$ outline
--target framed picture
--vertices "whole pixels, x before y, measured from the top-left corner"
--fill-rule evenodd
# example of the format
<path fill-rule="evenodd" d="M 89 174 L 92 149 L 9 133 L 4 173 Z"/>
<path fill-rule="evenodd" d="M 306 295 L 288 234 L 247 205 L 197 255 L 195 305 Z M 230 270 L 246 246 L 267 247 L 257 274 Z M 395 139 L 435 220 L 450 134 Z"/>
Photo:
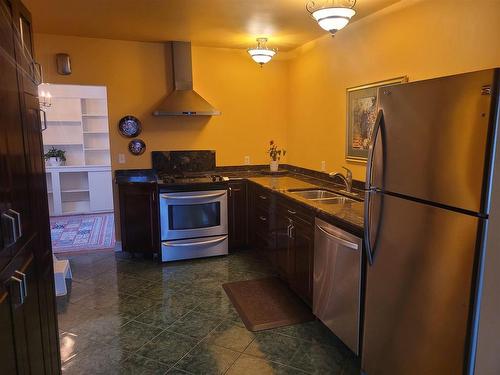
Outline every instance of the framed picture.
<path fill-rule="evenodd" d="M 347 89 L 347 120 L 346 161 L 366 162 L 368 155 L 369 144 L 377 114 L 377 91 L 381 87 L 408 82 L 408 78 L 405 76 L 392 79 L 350 88 Z"/>

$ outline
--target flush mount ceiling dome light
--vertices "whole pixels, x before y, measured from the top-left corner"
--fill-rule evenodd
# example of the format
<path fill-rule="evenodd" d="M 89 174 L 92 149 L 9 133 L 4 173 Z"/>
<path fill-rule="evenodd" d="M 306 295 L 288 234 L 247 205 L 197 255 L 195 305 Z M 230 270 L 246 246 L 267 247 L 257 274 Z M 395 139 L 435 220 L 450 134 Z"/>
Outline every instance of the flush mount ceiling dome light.
<path fill-rule="evenodd" d="M 324 5 L 319 5 L 314 1 L 309 1 L 306 5 L 307 10 L 318 23 L 320 27 L 334 35 L 338 31 L 345 27 L 356 13 L 354 9 L 353 9 L 356 3 L 356 0 L 351 0 L 341 1 L 332 0 L 328 1 L 324 1 Z"/>
<path fill-rule="evenodd" d="M 267 41 L 267 38 L 257 38 L 257 46 L 254 48 L 248 48 L 248 52 L 254 61 L 258 63 L 262 68 L 263 64 L 270 62 L 269 61 L 273 58 L 277 51 L 277 49 L 268 49 L 266 45 Z"/>

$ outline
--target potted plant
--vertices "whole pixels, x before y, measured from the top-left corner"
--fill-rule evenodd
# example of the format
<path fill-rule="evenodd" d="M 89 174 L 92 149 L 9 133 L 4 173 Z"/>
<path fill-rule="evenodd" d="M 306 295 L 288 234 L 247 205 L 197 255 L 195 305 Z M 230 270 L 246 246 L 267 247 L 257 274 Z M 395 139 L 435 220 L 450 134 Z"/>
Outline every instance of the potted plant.
<path fill-rule="evenodd" d="M 268 153 L 271 159 L 270 164 L 270 168 L 271 172 L 277 172 L 279 167 L 279 163 L 281 156 L 285 156 L 286 152 L 287 151 L 283 149 L 279 149 L 276 143 L 272 140 L 271 139 L 269 148 Z"/>
<path fill-rule="evenodd" d="M 45 153 L 44 157 L 46 161 L 49 166 L 61 166 L 66 160 L 65 153 L 66 151 L 54 148 L 53 146 L 50 150 Z"/>

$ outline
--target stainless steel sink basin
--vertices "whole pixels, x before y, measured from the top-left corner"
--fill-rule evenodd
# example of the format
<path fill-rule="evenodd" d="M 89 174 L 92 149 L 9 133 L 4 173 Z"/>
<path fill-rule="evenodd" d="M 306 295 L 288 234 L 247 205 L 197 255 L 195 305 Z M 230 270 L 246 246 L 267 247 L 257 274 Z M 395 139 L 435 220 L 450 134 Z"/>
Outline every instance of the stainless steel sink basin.
<path fill-rule="evenodd" d="M 327 190 L 319 189 L 312 189 L 310 190 L 290 191 L 291 193 L 299 196 L 305 199 L 310 200 L 319 200 L 335 198 L 342 198 L 342 196 L 340 195 Z"/>
<path fill-rule="evenodd" d="M 346 197 L 340 196 L 342 197 L 338 197 L 318 200 L 316 201 L 322 204 L 341 204 L 357 202 L 356 200 Z"/>

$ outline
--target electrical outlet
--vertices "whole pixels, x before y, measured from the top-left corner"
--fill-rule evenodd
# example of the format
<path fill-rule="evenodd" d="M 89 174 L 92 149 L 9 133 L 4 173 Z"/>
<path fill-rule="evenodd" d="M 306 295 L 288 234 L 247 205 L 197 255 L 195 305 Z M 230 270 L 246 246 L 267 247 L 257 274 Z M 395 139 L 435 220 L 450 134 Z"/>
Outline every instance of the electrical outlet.
<path fill-rule="evenodd" d="M 326 161 L 321 161 L 321 171 L 326 171 Z"/>
<path fill-rule="evenodd" d="M 245 156 L 244 159 L 244 164 L 246 165 L 250 165 L 250 156 Z"/>
<path fill-rule="evenodd" d="M 119 153 L 118 156 L 118 163 L 121 164 L 125 164 L 126 160 L 125 155 L 124 153 Z"/>

